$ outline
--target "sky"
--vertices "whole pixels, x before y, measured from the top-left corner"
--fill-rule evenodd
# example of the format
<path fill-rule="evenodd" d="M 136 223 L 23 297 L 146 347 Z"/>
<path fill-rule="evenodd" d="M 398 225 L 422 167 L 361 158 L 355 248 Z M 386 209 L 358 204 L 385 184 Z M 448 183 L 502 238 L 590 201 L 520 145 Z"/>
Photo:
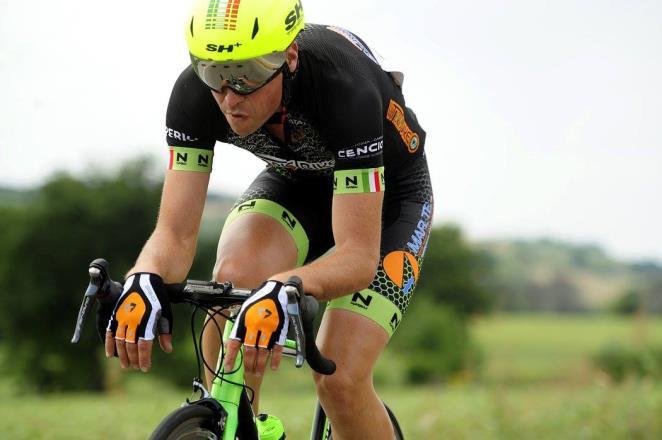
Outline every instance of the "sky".
<path fill-rule="evenodd" d="M 618 258 L 662 260 L 662 22 L 662 2 L 637 0 L 624 1 L 560 0 L 445 1 L 303 0 L 306 21 L 343 26 L 360 35 L 391 65 L 405 71 L 404 96 L 428 134 L 426 147 L 435 193 L 435 222 L 457 222 L 471 239 L 551 237 L 581 243 L 596 243 Z M 79 174 L 100 167 L 114 167 L 141 154 L 151 154 L 167 163 L 163 120 L 172 84 L 189 60 L 183 34 L 190 2 L 183 0 L 117 0 L 113 2 L 0 0 L 0 185 L 21 188 L 38 185 L 59 169 Z M 217 145 L 210 191 L 239 194 L 263 167 L 262 161 L 233 146 Z"/>

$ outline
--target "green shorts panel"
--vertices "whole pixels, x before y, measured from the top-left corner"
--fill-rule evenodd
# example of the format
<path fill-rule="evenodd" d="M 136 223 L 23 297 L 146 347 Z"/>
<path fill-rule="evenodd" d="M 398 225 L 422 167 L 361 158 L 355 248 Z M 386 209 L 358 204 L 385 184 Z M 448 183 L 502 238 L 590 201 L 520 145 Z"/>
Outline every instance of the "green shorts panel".
<path fill-rule="evenodd" d="M 402 313 L 394 303 L 381 294 L 369 289 L 365 289 L 352 295 L 348 295 L 329 301 L 327 305 L 327 309 L 342 309 L 357 313 L 370 319 L 382 327 L 387 333 L 390 339 L 402 318 Z"/>
<path fill-rule="evenodd" d="M 244 214 L 257 213 L 265 214 L 279 222 L 290 235 L 293 239 L 297 248 L 297 267 L 302 266 L 305 261 L 308 254 L 309 246 L 309 239 L 302 225 L 292 213 L 281 205 L 270 200 L 264 199 L 248 200 L 238 205 L 230 212 L 225 223 L 224 228 L 230 224 L 240 216 Z"/>

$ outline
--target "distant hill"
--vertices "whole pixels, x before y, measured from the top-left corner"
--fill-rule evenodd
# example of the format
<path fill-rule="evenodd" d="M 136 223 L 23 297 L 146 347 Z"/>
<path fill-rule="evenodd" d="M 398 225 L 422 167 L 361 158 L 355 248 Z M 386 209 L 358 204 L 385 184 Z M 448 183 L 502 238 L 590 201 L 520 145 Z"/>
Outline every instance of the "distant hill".
<path fill-rule="evenodd" d="M 5 207 L 18 206 L 26 204 L 30 202 L 33 198 L 35 194 L 33 190 L 26 190 L 3 187 L 0 186 L 0 208 Z"/>
<path fill-rule="evenodd" d="M 489 263 L 489 269 L 483 275 L 485 287 L 495 296 L 498 308 L 509 310 L 536 311 L 586 311 L 605 308 L 616 299 L 628 292 L 641 292 L 646 295 L 652 308 L 662 312 L 662 265 L 655 262 L 631 262 L 618 260 L 606 254 L 599 246 L 564 242 L 552 239 L 525 240 L 506 239 L 480 241 L 472 245 L 483 253 Z M 201 225 L 201 242 L 216 243 L 226 217 L 234 203 L 236 197 L 217 193 L 209 193 Z M 0 187 L 0 209 L 26 205 L 35 197 L 36 191 Z"/>
<path fill-rule="evenodd" d="M 596 309 L 602 309 L 629 291 L 648 291 L 653 280 L 662 279 L 662 266 L 654 262 L 627 262 L 616 260 L 605 253 L 599 246 L 570 243 L 552 239 L 540 239 L 538 240 L 491 240 L 479 242 L 475 245 L 487 254 L 492 264 L 493 276 L 491 283 L 498 291 L 500 306 L 507 309 L 566 311 L 576 311 Z"/>
<path fill-rule="evenodd" d="M 207 197 L 201 228 L 201 240 L 217 240 L 224 221 L 233 204 L 236 197 L 223 194 L 213 193 L 209 193 Z M 35 190 L 18 189 L 5 187 L 0 187 L 0 209 L 4 207 L 8 208 L 13 207 L 23 206 L 29 203 L 35 196 Z"/>

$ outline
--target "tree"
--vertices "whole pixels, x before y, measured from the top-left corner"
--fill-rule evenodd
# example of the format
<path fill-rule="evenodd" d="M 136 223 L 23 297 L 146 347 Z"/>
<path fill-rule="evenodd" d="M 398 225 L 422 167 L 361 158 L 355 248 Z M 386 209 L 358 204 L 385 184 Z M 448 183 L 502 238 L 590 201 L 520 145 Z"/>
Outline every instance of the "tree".
<path fill-rule="evenodd" d="M 486 254 L 475 249 L 466 242 L 459 227 L 452 225 L 445 225 L 431 229 L 428 247 L 416 295 L 429 297 L 436 303 L 447 305 L 463 315 L 469 315 L 487 311 L 491 307 L 492 301 L 483 285 L 484 280 L 490 269 L 490 260 Z"/>
<path fill-rule="evenodd" d="M 3 344 L 7 354 L 5 369 L 42 391 L 61 389 L 103 389 L 103 369 L 100 362 L 99 341 L 92 323 L 88 323 L 79 346 L 70 344 L 77 311 L 88 281 L 86 268 L 93 258 L 102 256 L 110 260 L 114 276 L 119 277 L 131 266 L 140 248 L 154 227 L 161 183 L 150 177 L 148 164 L 145 160 L 132 162 L 113 176 L 99 176 L 77 179 L 65 174 L 55 176 L 38 190 L 33 202 L 29 205 L 6 208 L 0 255 L 0 333 L 4 338 Z"/>

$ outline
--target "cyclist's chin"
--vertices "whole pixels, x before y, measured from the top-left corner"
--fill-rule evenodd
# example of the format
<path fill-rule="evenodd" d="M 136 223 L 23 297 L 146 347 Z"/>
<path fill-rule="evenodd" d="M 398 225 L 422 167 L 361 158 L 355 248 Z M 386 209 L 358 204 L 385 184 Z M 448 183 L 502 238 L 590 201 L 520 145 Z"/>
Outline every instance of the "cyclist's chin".
<path fill-rule="evenodd" d="M 260 122 L 246 116 L 238 117 L 230 115 L 226 115 L 226 118 L 230 126 L 234 133 L 241 137 L 247 136 L 257 131 L 261 126 Z"/>

